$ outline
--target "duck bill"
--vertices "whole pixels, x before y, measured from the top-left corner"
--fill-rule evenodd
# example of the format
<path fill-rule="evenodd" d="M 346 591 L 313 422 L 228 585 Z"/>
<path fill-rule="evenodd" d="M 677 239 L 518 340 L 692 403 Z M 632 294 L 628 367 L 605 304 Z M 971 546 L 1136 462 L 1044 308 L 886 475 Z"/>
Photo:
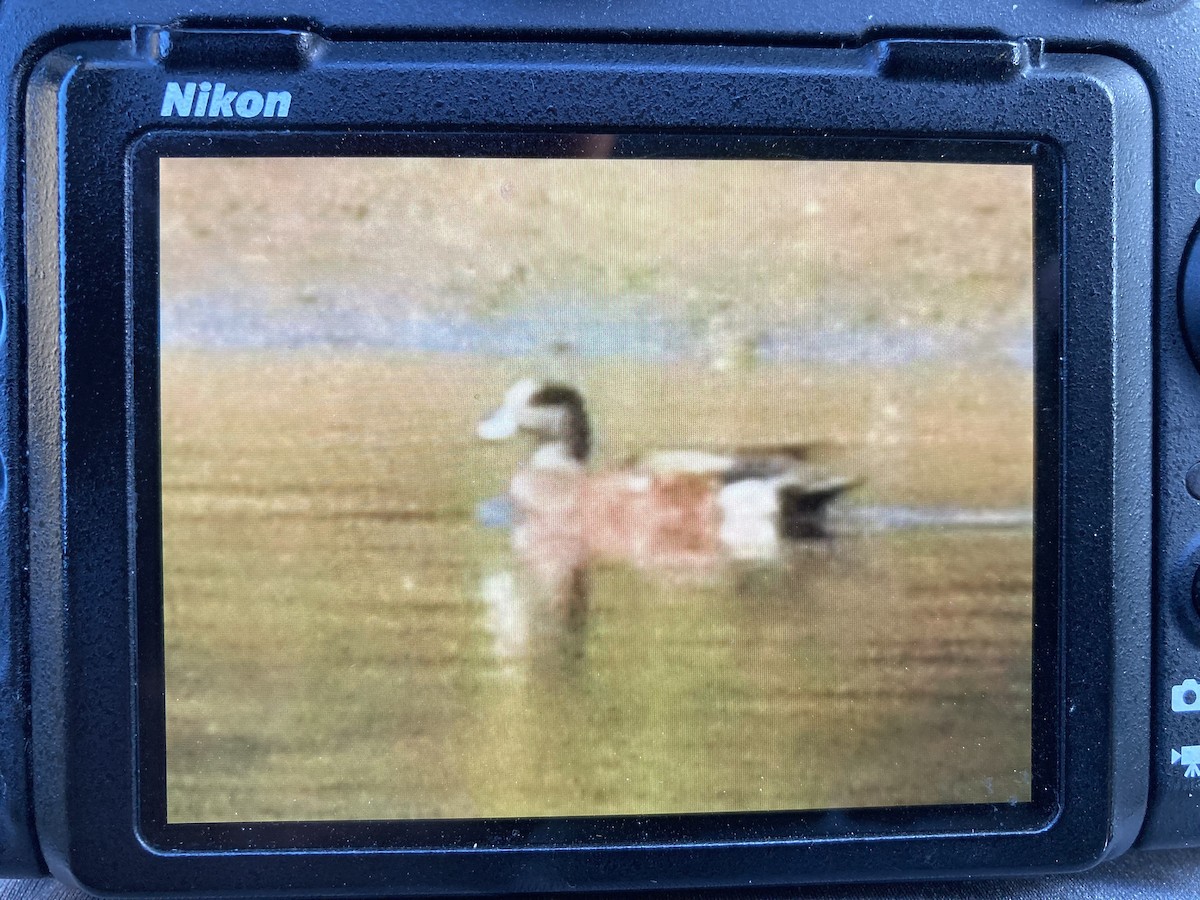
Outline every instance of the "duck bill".
<path fill-rule="evenodd" d="M 514 414 L 508 409 L 503 407 L 477 424 L 477 434 L 482 440 L 493 441 L 505 440 L 516 434 L 519 428 L 519 424 Z"/>

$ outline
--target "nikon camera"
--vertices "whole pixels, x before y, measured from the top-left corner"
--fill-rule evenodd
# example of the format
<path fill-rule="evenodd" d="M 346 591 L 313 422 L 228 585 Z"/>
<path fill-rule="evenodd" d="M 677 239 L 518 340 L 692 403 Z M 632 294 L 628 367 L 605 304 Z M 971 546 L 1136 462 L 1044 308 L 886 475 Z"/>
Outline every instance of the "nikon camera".
<path fill-rule="evenodd" d="M 338 896 L 635 889 L 966 877 L 1080 869 L 1128 851 L 1200 844 L 1200 210 L 1200 7 L 1175 0 L 930 3 L 590 3 L 168 0 L 151 4 L 7 0 L 0 9 L 3 183 L 0 558 L 0 873 L 47 874 L 104 895 Z"/>

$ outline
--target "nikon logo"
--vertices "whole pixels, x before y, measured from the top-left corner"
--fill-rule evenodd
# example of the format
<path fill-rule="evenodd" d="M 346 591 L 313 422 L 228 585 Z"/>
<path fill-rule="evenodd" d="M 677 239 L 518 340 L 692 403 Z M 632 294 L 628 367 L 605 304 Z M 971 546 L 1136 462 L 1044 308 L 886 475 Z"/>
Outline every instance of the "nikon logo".
<path fill-rule="evenodd" d="M 185 84 L 171 82 L 166 86 L 161 107 L 161 117 L 215 118 L 220 117 L 230 118 L 236 116 L 244 119 L 259 118 L 284 118 L 289 115 L 291 99 L 290 91 L 272 91 L 265 94 L 255 90 L 230 91 L 225 83 L 219 82 L 214 85 L 207 81 L 198 83 L 189 81 Z"/>

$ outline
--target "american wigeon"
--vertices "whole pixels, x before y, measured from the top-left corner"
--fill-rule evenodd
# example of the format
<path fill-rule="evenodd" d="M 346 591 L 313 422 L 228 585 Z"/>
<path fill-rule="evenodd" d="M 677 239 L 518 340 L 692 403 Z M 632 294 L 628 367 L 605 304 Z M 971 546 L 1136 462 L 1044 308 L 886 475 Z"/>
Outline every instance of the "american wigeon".
<path fill-rule="evenodd" d="M 566 384 L 523 379 L 509 388 L 499 409 L 478 424 L 478 437 L 499 441 L 522 433 L 535 439 L 535 451 L 513 476 L 509 492 L 515 510 L 514 547 L 543 577 L 556 581 L 596 560 L 621 559 L 645 570 L 707 567 L 722 559 L 773 559 L 788 542 L 825 537 L 829 503 L 858 483 L 856 479 L 824 473 L 807 460 L 811 445 L 786 445 L 721 452 L 688 449 L 656 451 L 607 470 L 589 471 L 593 435 L 582 395 Z"/>

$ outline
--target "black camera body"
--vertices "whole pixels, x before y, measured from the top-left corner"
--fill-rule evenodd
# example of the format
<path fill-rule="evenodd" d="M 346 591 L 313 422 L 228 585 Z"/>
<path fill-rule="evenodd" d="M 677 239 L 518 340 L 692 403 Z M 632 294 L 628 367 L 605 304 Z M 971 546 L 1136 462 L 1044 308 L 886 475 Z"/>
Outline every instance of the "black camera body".
<path fill-rule="evenodd" d="M 273 2 L 43 3 L 13 0 L 0 7 L 0 75 L 3 79 L 3 391 L 0 395 L 5 599 L 0 616 L 0 872 L 13 877 L 47 873 L 104 894 L 281 894 L 306 896 L 633 889 L 1020 874 L 1082 868 L 1129 850 L 1197 845 L 1200 643 L 1200 426 L 1191 411 L 1200 403 L 1200 254 L 1193 241 L 1200 212 L 1200 8 L 1175 1 L 982 3 L 952 11 L 919 2 L 794 3 L 582 5 Z M 815 811 L 583 817 L 182 823 L 167 821 L 159 443 L 157 160 L 165 156 L 539 156 L 569 153 L 572 135 L 628 135 L 646 156 L 1011 161 L 1032 167 L 1035 205 L 1032 764 L 1029 801 Z"/>

